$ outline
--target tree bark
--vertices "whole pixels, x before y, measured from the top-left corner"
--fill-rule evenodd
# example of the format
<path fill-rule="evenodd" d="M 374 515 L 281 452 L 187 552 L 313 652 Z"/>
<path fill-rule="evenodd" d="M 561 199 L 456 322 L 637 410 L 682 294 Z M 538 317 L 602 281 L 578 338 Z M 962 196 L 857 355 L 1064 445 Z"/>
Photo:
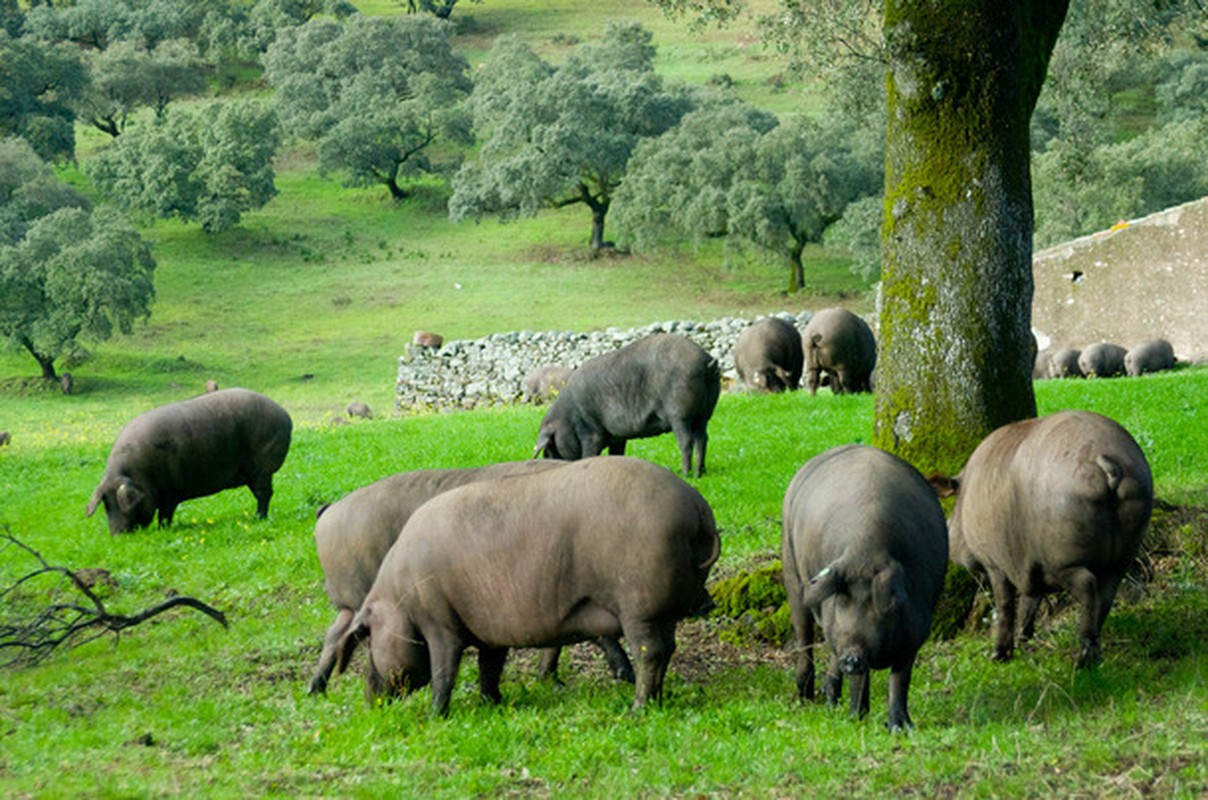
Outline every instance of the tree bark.
<path fill-rule="evenodd" d="M 54 364 L 55 358 L 46 356 L 39 352 L 31 340 L 25 336 L 21 336 L 17 341 L 37 362 L 40 366 L 43 378 L 57 383 L 60 379 L 55 369 Z"/>
<path fill-rule="evenodd" d="M 1031 379 L 1034 342 L 1031 333 L 1033 213 L 1029 161 L 1029 123 L 1069 0 L 885 0 L 884 31 L 889 51 L 885 213 L 882 234 L 883 282 L 874 443 L 907 459 L 923 471 L 957 472 L 977 444 L 996 427 L 1037 414 Z"/>

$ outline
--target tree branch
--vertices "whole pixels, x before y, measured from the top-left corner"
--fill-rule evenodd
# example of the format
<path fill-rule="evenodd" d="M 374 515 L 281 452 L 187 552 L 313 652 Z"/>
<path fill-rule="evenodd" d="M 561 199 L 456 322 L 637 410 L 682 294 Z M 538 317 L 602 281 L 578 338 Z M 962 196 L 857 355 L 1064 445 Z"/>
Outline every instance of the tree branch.
<path fill-rule="evenodd" d="M 76 573 L 66 567 L 50 565 L 39 553 L 13 536 L 6 525 L 0 539 L 5 547 L 14 546 L 31 555 L 41 566 L 0 590 L 0 607 L 12 616 L 0 619 L 0 668 L 33 665 L 45 659 L 60 645 L 78 646 L 109 633 L 119 635 L 121 631 L 139 624 L 175 607 L 184 606 L 200 611 L 227 628 L 228 623 L 224 614 L 194 597 L 178 596 L 131 616 L 109 613 L 102 601 Z M 30 581 L 47 574 L 57 575 L 67 579 L 75 590 L 85 597 L 87 605 L 68 602 L 51 604 L 23 618 L 14 601 L 18 588 Z"/>

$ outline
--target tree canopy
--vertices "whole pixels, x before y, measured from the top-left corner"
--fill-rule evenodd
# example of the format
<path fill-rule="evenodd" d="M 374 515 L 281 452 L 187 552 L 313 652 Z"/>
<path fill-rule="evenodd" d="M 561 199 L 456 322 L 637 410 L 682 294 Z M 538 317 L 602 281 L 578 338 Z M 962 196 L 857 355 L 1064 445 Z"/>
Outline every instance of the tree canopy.
<path fill-rule="evenodd" d="M 81 340 L 103 341 L 116 331 L 129 332 L 135 320 L 148 316 L 154 293 L 152 278 L 155 265 L 148 246 L 132 225 L 112 208 L 90 209 L 86 200 L 71 188 L 56 181 L 50 169 L 22 139 L 0 139 L 0 336 L 29 353 L 40 365 L 44 378 L 56 379 L 55 360 L 75 349 Z"/>
<path fill-rule="evenodd" d="M 861 197 L 879 195 L 882 180 L 880 139 L 833 119 L 824 124 L 796 117 L 782 124 L 774 116 L 738 102 L 708 103 L 685 116 L 679 125 L 657 138 L 644 140 L 636 149 L 615 199 L 616 226 L 640 248 L 676 231 L 698 240 L 718 236 L 757 246 L 783 259 L 790 269 L 788 291 L 800 290 L 805 280 L 802 254 L 807 244 L 820 241 L 825 230 L 842 217 L 849 203 Z"/>
<path fill-rule="evenodd" d="M 555 67 L 541 60 L 528 46 L 511 37 L 502 37 L 493 47 L 471 100 L 475 115 L 475 127 L 485 139 L 479 158 L 463 166 L 454 178 L 449 214 L 454 221 L 496 212 L 503 220 L 519 215 L 534 215 L 541 209 L 584 204 L 592 211 L 591 247 L 603 248 L 606 216 L 638 143 L 668 131 L 696 104 L 692 94 L 684 88 L 666 85 L 653 69 L 654 48 L 651 34 L 636 23 L 611 23 L 600 42 L 579 45 L 563 65 Z"/>
<path fill-rule="evenodd" d="M 404 178 L 434 169 L 430 154 L 438 143 L 465 144 L 471 141 L 470 118 L 460 105 L 472 88 L 466 60 L 451 48 L 448 25 L 430 17 L 406 16 L 389 19 L 356 15 L 342 23 L 326 18 L 314 18 L 304 25 L 283 32 L 265 55 L 266 75 L 276 90 L 276 100 L 284 129 L 291 135 L 317 141 L 322 171 L 343 171 L 351 185 L 383 184 L 397 200 L 407 196 Z"/>
<path fill-rule="evenodd" d="M 78 53 L 73 47 L 42 42 L 25 37 L 15 38 L 0 28 L 0 136 L 20 136 L 30 143 L 39 155 L 47 159 L 68 159 L 74 156 L 75 142 L 74 123 L 75 117 L 74 104 L 84 91 L 88 76 Z"/>
<path fill-rule="evenodd" d="M 80 119 L 115 137 L 124 132 L 129 116 L 142 107 L 151 107 L 160 117 L 173 99 L 202 92 L 206 85 L 202 64 L 194 46 L 185 39 L 170 39 L 160 43 L 154 50 L 148 50 L 138 43 L 126 40 L 115 43 L 106 49 L 90 54 L 87 59 L 91 79 L 88 89 L 77 104 Z"/>
<path fill-rule="evenodd" d="M 264 206 L 275 194 L 273 159 L 281 138 L 275 113 L 267 104 L 250 99 L 215 103 L 196 110 L 177 109 L 155 124 L 133 128 L 86 164 L 86 170 L 99 190 L 110 200 L 129 210 L 157 216 L 198 222 L 206 232 L 220 232 L 237 225 L 243 213 Z"/>

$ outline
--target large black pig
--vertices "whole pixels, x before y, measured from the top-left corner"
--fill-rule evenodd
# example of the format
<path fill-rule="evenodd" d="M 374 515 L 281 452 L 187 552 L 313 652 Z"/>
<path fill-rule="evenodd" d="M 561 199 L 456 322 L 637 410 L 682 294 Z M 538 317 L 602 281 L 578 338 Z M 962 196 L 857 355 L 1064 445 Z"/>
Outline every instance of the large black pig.
<path fill-rule="evenodd" d="M 87 507 L 86 515 L 90 517 L 103 502 L 112 535 L 148 525 L 158 512 L 159 525 L 169 525 L 180 502 L 246 485 L 256 498 L 258 516 L 266 518 L 272 493 L 272 477 L 285 460 L 291 442 L 292 422 L 287 412 L 268 397 L 246 389 L 232 388 L 155 408 L 134 418 L 120 432 L 108 458 L 105 472 Z"/>
<path fill-rule="evenodd" d="M 823 690 L 829 704 L 840 699 L 844 674 L 851 680 L 850 712 L 862 716 L 869 711 L 869 670 L 890 668 L 888 729 L 895 730 L 911 727 L 906 698 L 917 652 L 929 634 L 932 614 L 943 586 L 947 563 L 947 535 L 944 514 L 927 480 L 904 460 L 870 446 L 848 445 L 826 451 L 807 462 L 791 480 L 783 504 L 782 563 L 795 637 L 798 694 L 804 699 L 814 699 L 814 620 L 820 622 L 832 655 Z"/>
<path fill-rule="evenodd" d="M 664 676 L 674 649 L 677 621 L 713 607 L 704 582 L 721 548 L 711 509 L 698 492 L 668 470 L 637 458 L 602 457 L 587 459 L 552 470 L 473 483 L 438 495 L 413 514 L 387 555 L 370 592 L 339 647 L 341 669 L 364 637 L 370 639 L 369 699 L 409 692 L 432 683 L 432 713 L 445 715 L 462 654 L 470 645 L 478 649 L 481 695 L 490 702 L 500 701 L 499 680 L 509 647 L 556 647 L 600 636 L 627 638 L 635 655 L 637 674 L 634 708 L 661 697 Z"/>
<path fill-rule="evenodd" d="M 805 359 L 805 376 L 807 389 L 814 396 L 824 376 L 828 378 L 832 391 L 837 394 L 867 392 L 871 391 L 877 356 L 876 340 L 870 327 L 861 317 L 845 309 L 836 307 L 819 311 L 811 317 L 802 335 Z"/>
<path fill-rule="evenodd" d="M 324 693 L 336 663 L 336 648 L 368 594 L 388 551 L 413 513 L 426 502 L 439 494 L 470 483 L 514 475 L 534 473 L 565 466 L 565 462 L 528 460 L 463 469 L 425 469 L 393 474 L 352 492 L 334 503 L 319 508 L 314 533 L 315 542 L 328 596 L 337 611 L 337 617 L 327 631 L 319 660 L 309 685 L 309 693 Z M 615 677 L 633 682 L 633 673 L 628 658 L 614 640 L 600 642 Z M 552 676 L 556 668 L 557 650 L 543 654 L 542 671 Z"/>
<path fill-rule="evenodd" d="M 932 482 L 942 496 L 956 493 L 957 499 L 949 525 L 951 561 L 989 575 L 998 615 L 995 659 L 1006 660 L 1012 656 L 1015 642 L 1016 600 L 1020 595 L 1021 639 L 1030 639 L 1041 596 L 1064 587 L 1080 605 L 1080 667 L 1092 664 L 1101 658 L 1100 633 L 1121 580 L 1135 558 L 1153 507 L 1153 479 L 1145 456 L 1130 434 L 1114 420 L 1088 411 L 1065 411 L 1002 426 L 981 441 L 956 479 L 933 476 Z"/>
<path fill-rule="evenodd" d="M 598 455 L 606 449 L 613 455 L 623 455 L 627 440 L 673 432 L 681 452 L 683 474 L 690 474 L 695 450 L 697 477 L 705 472 L 707 425 L 720 395 L 720 370 L 717 360 L 688 338 L 674 334 L 654 334 L 614 351 L 587 360 L 572 374 L 541 422 L 535 452 L 548 458 L 572 460 Z"/>

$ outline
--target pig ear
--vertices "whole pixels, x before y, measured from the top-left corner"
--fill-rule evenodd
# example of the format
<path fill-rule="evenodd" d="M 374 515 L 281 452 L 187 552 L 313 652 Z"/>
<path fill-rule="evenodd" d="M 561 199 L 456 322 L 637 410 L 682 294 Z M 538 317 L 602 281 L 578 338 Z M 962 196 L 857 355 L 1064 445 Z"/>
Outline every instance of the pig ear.
<path fill-rule="evenodd" d="M 369 606 L 365 606 L 358 612 L 349 628 L 342 636 L 337 644 L 337 662 L 336 667 L 338 675 L 344 673 L 356 650 L 362 642 L 370 637 L 371 631 L 369 624 L 371 610 Z"/>
<path fill-rule="evenodd" d="M 91 517 L 96 511 L 103 499 L 105 485 L 103 481 L 96 488 L 86 509 L 86 517 Z"/>
<path fill-rule="evenodd" d="M 540 457 L 544 453 L 551 458 L 557 458 L 558 456 L 553 433 L 549 430 L 542 430 L 540 434 L 535 446 L 532 458 L 535 459 Z"/>
<path fill-rule="evenodd" d="M 878 615 L 883 616 L 890 614 L 906 603 L 905 577 L 901 565 L 895 561 L 891 565 L 879 571 L 873 579 L 873 600 L 874 608 Z"/>
<path fill-rule="evenodd" d="M 946 498 L 959 494 L 960 482 L 959 476 L 945 476 L 939 473 L 933 473 L 927 479 L 938 498 Z"/>
<path fill-rule="evenodd" d="M 812 608 L 820 604 L 832 595 L 842 591 L 845 584 L 845 577 L 838 560 L 827 566 L 811 579 L 802 591 L 802 607 L 807 608 Z"/>
<path fill-rule="evenodd" d="M 144 492 L 130 481 L 124 479 L 119 485 L 117 491 L 116 496 L 119 507 L 124 513 L 128 513 L 132 510 L 137 507 L 144 497 Z"/>

